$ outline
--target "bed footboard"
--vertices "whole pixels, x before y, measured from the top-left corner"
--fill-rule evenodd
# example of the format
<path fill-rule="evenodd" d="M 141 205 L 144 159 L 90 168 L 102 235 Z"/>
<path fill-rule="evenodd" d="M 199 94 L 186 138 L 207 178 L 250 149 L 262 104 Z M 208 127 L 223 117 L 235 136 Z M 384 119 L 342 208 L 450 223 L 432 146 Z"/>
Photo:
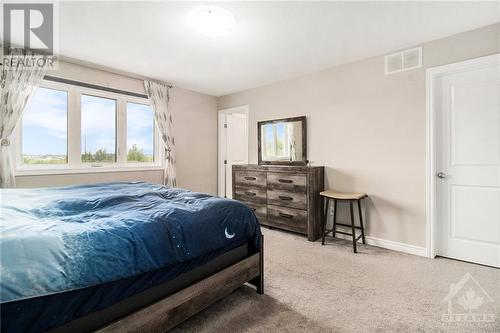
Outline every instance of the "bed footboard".
<path fill-rule="evenodd" d="M 255 286 L 259 294 L 264 294 L 264 236 L 265 235 L 261 234 L 261 246 L 259 254 L 259 272 L 260 272 L 258 276 L 249 281 L 249 283 Z"/>
<path fill-rule="evenodd" d="M 263 264 L 264 260 L 263 237 L 260 251 L 174 294 L 127 316 L 99 330 L 100 333 L 131 332 L 164 332 L 172 328 L 210 305 L 220 299 L 226 296 L 243 285 L 248 282 L 256 287 L 259 294 L 263 294 L 264 290 L 264 281 Z"/>

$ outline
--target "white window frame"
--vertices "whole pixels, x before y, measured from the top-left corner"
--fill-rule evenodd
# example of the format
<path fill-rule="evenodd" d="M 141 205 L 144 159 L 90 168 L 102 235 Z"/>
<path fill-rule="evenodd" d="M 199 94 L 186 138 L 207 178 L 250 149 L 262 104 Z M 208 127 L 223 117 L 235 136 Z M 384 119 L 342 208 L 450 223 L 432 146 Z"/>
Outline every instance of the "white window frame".
<path fill-rule="evenodd" d="M 164 162 L 161 136 L 157 128 L 155 119 L 153 124 L 154 132 L 153 138 L 154 150 L 154 162 L 127 162 L 127 103 L 141 104 L 150 106 L 150 101 L 146 98 L 137 97 L 63 83 L 44 80 L 39 87 L 58 90 L 67 92 L 68 99 L 67 106 L 67 164 L 24 164 L 22 158 L 22 118 L 14 132 L 14 147 L 13 145 L 15 175 L 24 175 L 62 174 L 81 173 L 91 173 L 125 171 L 162 170 L 164 166 Z M 116 162 L 90 163 L 81 162 L 81 94 L 116 100 Z"/>

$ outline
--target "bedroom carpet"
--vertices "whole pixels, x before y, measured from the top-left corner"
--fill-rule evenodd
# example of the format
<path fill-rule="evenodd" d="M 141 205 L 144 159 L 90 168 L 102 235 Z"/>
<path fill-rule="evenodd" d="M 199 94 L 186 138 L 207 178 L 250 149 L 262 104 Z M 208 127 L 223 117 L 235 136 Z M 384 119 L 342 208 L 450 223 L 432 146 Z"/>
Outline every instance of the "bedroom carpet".
<path fill-rule="evenodd" d="M 429 259 L 365 245 L 359 245 L 358 254 L 353 254 L 351 245 L 348 241 L 331 239 L 322 247 L 320 241 L 313 243 L 298 235 L 262 228 L 265 235 L 265 295 L 259 295 L 249 287 L 245 286 L 175 328 L 173 332 L 446 332 L 500 332 L 500 270 L 443 258 Z M 494 301 L 482 305 L 487 312 L 496 314 L 496 321 L 489 323 L 445 324 L 440 317 L 447 312 L 447 303 L 443 301 L 452 283 L 456 283 L 469 272 Z M 487 296 L 481 295 L 484 302 L 488 301 Z"/>

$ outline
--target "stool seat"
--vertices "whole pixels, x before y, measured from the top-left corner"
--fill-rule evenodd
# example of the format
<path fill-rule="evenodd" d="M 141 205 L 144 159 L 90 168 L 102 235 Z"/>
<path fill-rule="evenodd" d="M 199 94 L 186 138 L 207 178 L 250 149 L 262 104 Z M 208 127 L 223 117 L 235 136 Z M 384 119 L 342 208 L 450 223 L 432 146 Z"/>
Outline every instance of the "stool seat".
<path fill-rule="evenodd" d="M 328 191 L 324 191 L 320 192 L 320 195 L 326 197 L 339 200 L 358 200 L 363 198 L 367 196 L 367 194 L 365 193 L 348 193 L 338 192 L 330 190 L 326 190 Z"/>

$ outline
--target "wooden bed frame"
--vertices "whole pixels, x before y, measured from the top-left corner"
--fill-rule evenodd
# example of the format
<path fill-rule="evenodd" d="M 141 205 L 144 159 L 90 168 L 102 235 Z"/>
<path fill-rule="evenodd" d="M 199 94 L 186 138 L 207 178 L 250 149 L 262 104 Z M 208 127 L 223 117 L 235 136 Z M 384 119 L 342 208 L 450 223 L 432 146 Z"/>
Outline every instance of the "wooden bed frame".
<path fill-rule="evenodd" d="M 165 298 L 128 315 L 98 330 L 101 333 L 146 332 L 164 332 L 172 328 L 247 283 L 254 285 L 259 294 L 264 294 L 264 238 L 262 234 L 260 251 L 249 256 L 185 288 L 180 290 Z"/>
<path fill-rule="evenodd" d="M 165 332 L 247 283 L 254 285 L 259 294 L 264 294 L 264 238 L 262 234 L 261 243 L 261 248 L 257 251 L 254 246 L 247 242 L 214 258 L 206 263 L 183 273 L 172 279 L 153 286 L 102 309 L 94 311 L 49 330 L 48 333 L 76 333 L 99 332 L 103 333 L 116 332 Z M 105 286 L 109 291 L 113 293 L 113 286 Z"/>

